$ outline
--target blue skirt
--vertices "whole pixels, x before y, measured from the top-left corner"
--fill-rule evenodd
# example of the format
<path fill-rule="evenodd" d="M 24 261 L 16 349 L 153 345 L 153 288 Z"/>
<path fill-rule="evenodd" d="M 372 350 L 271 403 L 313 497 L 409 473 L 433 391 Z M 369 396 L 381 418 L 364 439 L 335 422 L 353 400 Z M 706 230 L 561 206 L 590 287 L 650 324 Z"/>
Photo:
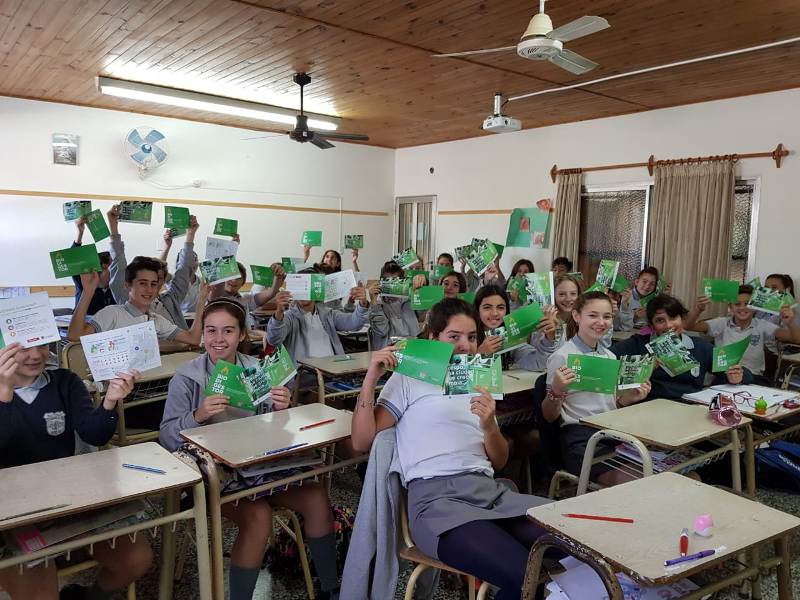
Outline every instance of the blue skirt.
<path fill-rule="evenodd" d="M 457 475 L 427 479 L 415 479 L 408 484 L 409 522 L 412 537 L 415 543 L 426 555 L 438 559 L 438 542 L 441 535 L 463 524 L 480 520 L 494 520 L 524 516 L 529 508 L 553 502 L 547 498 L 513 492 L 490 476 L 480 473 L 465 473 Z"/>

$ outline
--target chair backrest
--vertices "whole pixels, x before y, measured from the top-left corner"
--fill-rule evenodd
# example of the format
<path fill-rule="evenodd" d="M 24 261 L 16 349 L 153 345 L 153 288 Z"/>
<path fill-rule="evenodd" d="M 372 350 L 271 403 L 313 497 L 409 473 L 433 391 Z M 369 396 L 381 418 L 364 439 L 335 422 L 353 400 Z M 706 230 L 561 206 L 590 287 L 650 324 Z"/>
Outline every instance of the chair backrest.
<path fill-rule="evenodd" d="M 403 488 L 400 493 L 399 512 L 399 520 L 401 527 L 401 533 L 405 547 L 410 548 L 415 545 L 411 537 L 408 519 L 408 510 L 407 491 Z"/>
<path fill-rule="evenodd" d="M 91 373 L 82 346 L 80 342 L 71 342 L 65 346 L 62 352 L 62 366 L 76 374 L 82 380 L 91 379 Z"/>
<path fill-rule="evenodd" d="M 560 449 L 559 435 L 560 433 L 560 419 L 550 423 L 544 417 L 542 411 L 542 406 L 546 393 L 546 382 L 547 374 L 545 372 L 536 379 L 533 390 L 533 403 L 535 418 L 539 431 L 541 443 L 541 454 L 549 477 L 563 466 Z"/>

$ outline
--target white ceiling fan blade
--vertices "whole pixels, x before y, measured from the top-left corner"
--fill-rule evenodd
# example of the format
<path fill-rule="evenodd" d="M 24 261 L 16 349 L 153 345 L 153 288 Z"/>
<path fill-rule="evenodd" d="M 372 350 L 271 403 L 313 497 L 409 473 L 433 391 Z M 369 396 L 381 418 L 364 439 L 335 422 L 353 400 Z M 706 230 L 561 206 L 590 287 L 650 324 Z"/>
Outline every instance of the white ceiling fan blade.
<path fill-rule="evenodd" d="M 275 133 L 267 135 L 257 136 L 255 137 L 241 138 L 241 141 L 248 141 L 255 140 L 266 139 L 274 137 L 281 137 L 285 136 L 288 132 L 282 133 Z"/>
<path fill-rule="evenodd" d="M 546 37 L 564 42 L 582 37 L 610 27 L 609 23 L 605 18 L 594 16 L 585 16 L 552 30 Z"/>
<path fill-rule="evenodd" d="M 456 57 L 472 55 L 479 54 L 485 54 L 498 52 L 505 51 L 516 50 L 516 46 L 506 47 L 498 48 L 477 50 L 443 54 L 437 54 L 431 56 L 433 57 Z"/>
<path fill-rule="evenodd" d="M 584 74 L 600 65 L 576 53 L 566 49 L 562 49 L 560 53 L 550 58 L 549 61 L 568 71 L 577 75 Z"/>

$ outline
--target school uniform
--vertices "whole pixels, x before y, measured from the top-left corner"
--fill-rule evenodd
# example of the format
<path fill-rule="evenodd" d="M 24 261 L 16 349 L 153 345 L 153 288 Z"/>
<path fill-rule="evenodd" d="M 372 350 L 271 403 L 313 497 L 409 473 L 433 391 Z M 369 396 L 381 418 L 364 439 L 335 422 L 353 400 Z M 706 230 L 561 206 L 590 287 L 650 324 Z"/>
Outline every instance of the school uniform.
<path fill-rule="evenodd" d="M 765 367 L 765 344 L 775 340 L 775 333 L 780 327 L 774 323 L 761 319 L 752 319 L 748 327 L 743 329 L 736 325 L 732 317 L 718 317 L 705 322 L 708 328 L 708 335 L 714 338 L 716 347 L 740 341 L 750 335 L 750 343 L 742 359 L 741 364 L 757 376 L 763 375 Z"/>
<path fill-rule="evenodd" d="M 179 327 L 159 314 L 155 313 L 151 306 L 147 312 L 142 312 L 129 301 L 121 305 L 108 306 L 91 317 L 87 317 L 87 323 L 93 326 L 96 332 L 109 331 L 149 321 L 153 321 L 158 339 L 173 341 L 181 331 Z"/>
<path fill-rule="evenodd" d="M 389 298 L 384 300 L 379 300 L 373 304 L 370 312 L 369 321 L 372 340 L 372 350 L 379 350 L 389 345 L 392 337 L 410 338 L 419 335 L 420 331 L 419 321 L 415 312 L 411 307 L 409 298 Z"/>
<path fill-rule="evenodd" d="M 107 410 L 101 404 L 95 407 L 84 384 L 77 375 L 66 369 L 45 370 L 29 387 L 15 388 L 11 403 L 0 402 L 0 469 L 68 457 L 76 453 L 76 434 L 86 443 L 96 446 L 103 446 L 110 440 L 117 428 L 117 409 Z"/>
<path fill-rule="evenodd" d="M 104 307 L 116 304 L 116 303 L 110 288 L 102 288 L 98 287 L 95 290 L 87 310 L 87 315 L 93 315 Z M 83 293 L 83 287 L 80 276 L 72 276 L 73 283 L 75 288 L 75 306 L 77 306 Z M 72 247 L 80 247 L 81 243 L 73 242 Z"/>

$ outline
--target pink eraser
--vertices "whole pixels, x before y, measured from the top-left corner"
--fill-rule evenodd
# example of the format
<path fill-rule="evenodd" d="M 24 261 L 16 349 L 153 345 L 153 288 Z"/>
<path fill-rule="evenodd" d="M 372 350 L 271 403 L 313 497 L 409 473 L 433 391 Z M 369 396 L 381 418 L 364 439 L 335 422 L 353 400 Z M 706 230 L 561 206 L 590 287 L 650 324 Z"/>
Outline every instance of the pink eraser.
<path fill-rule="evenodd" d="M 703 514 L 696 517 L 694 525 L 694 530 L 696 534 L 705 537 L 711 537 L 714 523 L 711 514 Z"/>

